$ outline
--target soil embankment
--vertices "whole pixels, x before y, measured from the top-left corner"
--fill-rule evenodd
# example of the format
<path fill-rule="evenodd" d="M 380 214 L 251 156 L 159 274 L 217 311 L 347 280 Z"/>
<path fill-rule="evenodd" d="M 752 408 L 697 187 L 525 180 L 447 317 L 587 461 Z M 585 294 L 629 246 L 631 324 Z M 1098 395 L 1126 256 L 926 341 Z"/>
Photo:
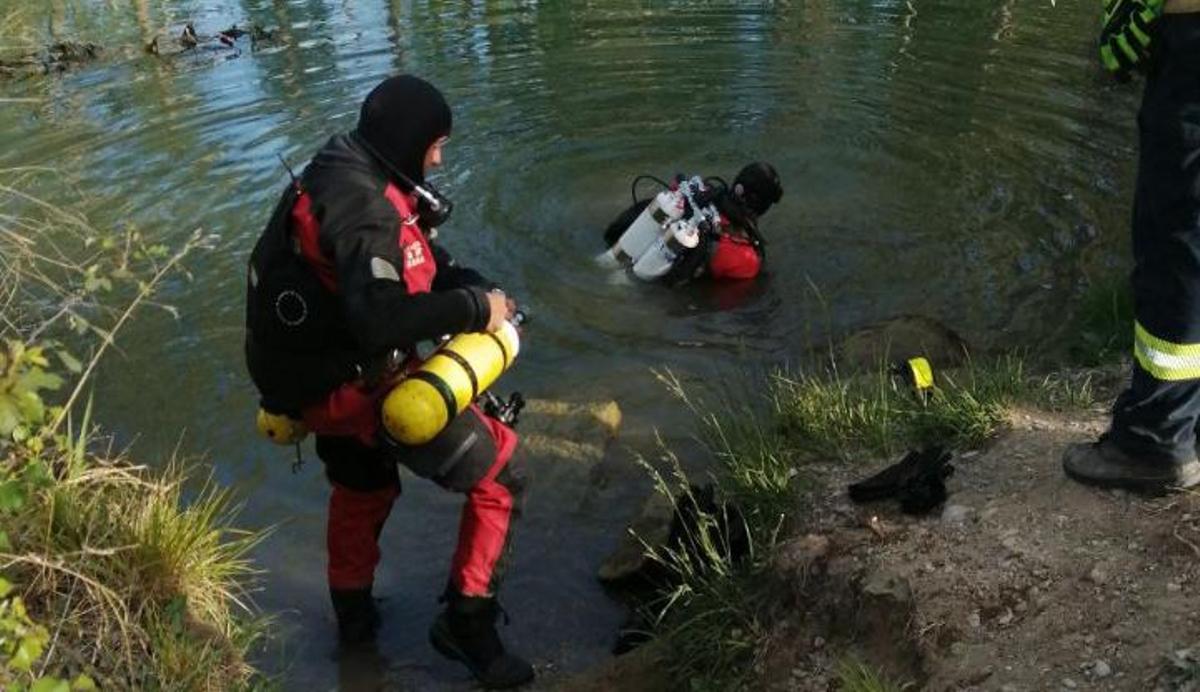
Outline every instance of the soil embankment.
<path fill-rule="evenodd" d="M 801 534 L 779 545 L 770 574 L 774 603 L 772 636 L 753 664 L 757 690 L 840 690 L 839 674 L 848 660 L 860 660 L 910 690 L 1200 690 L 1200 624 L 1194 599 L 1200 573 L 1200 495 L 1185 494 L 1153 499 L 1083 487 L 1064 478 L 1058 460 L 1066 443 L 1094 438 L 1107 422 L 1100 411 L 1071 416 L 1023 410 L 1014 413 L 1011 428 L 985 449 L 957 456 L 947 505 L 928 517 L 903 516 L 892 503 L 856 506 L 845 497 L 844 486 L 864 469 L 838 465 L 816 470 L 822 479 L 806 499 Z M 560 683 L 559 689 L 664 689 L 660 651 L 648 648 L 581 679 Z"/>

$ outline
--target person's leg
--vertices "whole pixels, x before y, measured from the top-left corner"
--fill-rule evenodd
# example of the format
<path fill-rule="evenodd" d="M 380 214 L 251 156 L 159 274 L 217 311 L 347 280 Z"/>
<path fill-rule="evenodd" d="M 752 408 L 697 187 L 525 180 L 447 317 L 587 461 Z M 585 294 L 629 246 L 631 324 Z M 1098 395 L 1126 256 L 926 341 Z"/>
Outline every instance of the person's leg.
<path fill-rule="evenodd" d="M 524 660 L 505 651 L 494 625 L 500 611 L 495 596 L 508 554 L 513 521 L 519 516 L 524 493 L 524 480 L 514 456 L 518 436 L 509 428 L 472 408 L 457 417 L 436 440 L 405 455 L 405 463 L 419 475 L 433 479 L 447 489 L 466 494 L 457 545 L 445 598 L 448 606 L 431 627 L 431 642 L 442 654 L 465 663 L 486 687 L 501 688 L 525 683 L 534 677 L 532 667 Z"/>
<path fill-rule="evenodd" d="M 332 486 L 327 519 L 328 580 L 331 598 L 338 622 L 340 639 L 345 643 L 358 643 L 372 638 L 379 623 L 372 594 L 375 569 L 380 559 L 378 537 L 401 489 L 396 465 L 377 449 L 365 446 L 354 438 L 319 436 L 317 440 L 317 454 L 325 462 L 327 475 Z"/>
<path fill-rule="evenodd" d="M 519 462 L 513 457 L 517 443 L 517 435 L 501 423 L 471 411 L 487 426 L 494 453 L 483 477 L 469 487 L 460 520 L 458 546 L 452 562 L 450 582 L 457 591 L 468 596 L 493 596 L 504 572 L 511 546 L 511 524 L 520 517 L 526 484 Z"/>
<path fill-rule="evenodd" d="M 1098 444 L 1073 446 L 1063 459 L 1067 474 L 1089 484 L 1153 491 L 1200 482 L 1200 467 L 1196 463 L 1196 429 L 1200 416 L 1200 66 L 1187 57 L 1200 55 L 1200 20 L 1187 25 L 1168 17 L 1162 22 L 1161 52 L 1153 72 L 1148 78 L 1139 119 L 1140 158 L 1133 218 L 1133 247 L 1135 266 L 1132 279 L 1135 308 L 1135 361 L 1130 385 L 1115 402 L 1111 430 Z"/>

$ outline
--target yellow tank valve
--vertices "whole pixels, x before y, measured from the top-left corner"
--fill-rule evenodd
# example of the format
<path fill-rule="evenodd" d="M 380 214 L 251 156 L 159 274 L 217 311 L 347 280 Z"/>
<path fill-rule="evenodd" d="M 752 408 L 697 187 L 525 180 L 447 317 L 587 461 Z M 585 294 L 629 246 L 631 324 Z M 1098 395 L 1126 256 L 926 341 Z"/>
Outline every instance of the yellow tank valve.
<path fill-rule="evenodd" d="M 292 445 L 300 443 L 308 434 L 308 428 L 302 421 L 283 414 L 272 413 L 260 408 L 257 413 L 256 422 L 258 432 L 271 441 L 281 445 Z"/>
<path fill-rule="evenodd" d="M 497 332 L 460 334 L 442 346 L 427 358 L 420 368 L 403 379 L 385 398 L 382 407 L 383 427 L 393 439 L 404 445 L 415 446 L 429 442 L 509 368 L 519 352 L 520 339 L 515 324 L 507 322 Z"/>

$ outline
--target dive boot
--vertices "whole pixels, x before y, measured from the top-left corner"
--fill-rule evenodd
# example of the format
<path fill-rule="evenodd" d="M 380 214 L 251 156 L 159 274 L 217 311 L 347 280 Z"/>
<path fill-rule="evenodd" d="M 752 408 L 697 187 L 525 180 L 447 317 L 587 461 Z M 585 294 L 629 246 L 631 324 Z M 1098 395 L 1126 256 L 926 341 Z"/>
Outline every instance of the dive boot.
<path fill-rule="evenodd" d="M 447 596 L 447 606 L 430 628 L 430 640 L 435 649 L 445 657 L 464 663 L 483 686 L 489 689 L 505 689 L 525 684 L 534 678 L 533 668 L 528 662 L 505 651 L 495 627 L 495 622 L 501 611 L 494 597 L 473 597 L 451 592 Z"/>
<path fill-rule="evenodd" d="M 344 645 L 353 646 L 373 641 L 380 624 L 380 617 L 373 598 L 371 586 L 361 589 L 330 589 L 330 596 L 338 623 L 339 641 Z"/>
<path fill-rule="evenodd" d="M 1065 473 L 1075 481 L 1088 485 L 1104 488 L 1124 489 L 1145 494 L 1160 495 L 1171 490 L 1189 488 L 1200 484 L 1200 462 L 1195 457 L 1181 462 L 1137 458 L 1119 449 L 1111 439 L 1103 438 L 1099 442 L 1074 444 L 1068 446 L 1064 453 L 1062 462 Z"/>

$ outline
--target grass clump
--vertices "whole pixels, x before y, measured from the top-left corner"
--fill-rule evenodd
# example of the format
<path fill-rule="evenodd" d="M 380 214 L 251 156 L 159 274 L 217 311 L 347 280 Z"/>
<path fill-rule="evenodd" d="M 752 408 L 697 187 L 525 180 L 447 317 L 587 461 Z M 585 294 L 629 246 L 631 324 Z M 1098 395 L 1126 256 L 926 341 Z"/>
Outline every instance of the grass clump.
<path fill-rule="evenodd" d="M 697 419 L 700 441 L 717 464 L 715 479 L 724 498 L 749 512 L 748 520 L 757 533 L 773 531 L 792 506 L 795 494 L 795 484 L 799 479 L 794 457 L 781 430 L 760 406 L 743 397 L 724 397 L 718 405 L 710 404 L 690 393 L 674 373 L 666 370 L 655 375 L 672 395 L 689 409 Z"/>
<path fill-rule="evenodd" d="M 785 442 L 802 456 L 830 458 L 849 458 L 859 454 L 889 456 L 910 448 L 939 444 L 953 449 L 976 446 L 991 438 L 1007 424 L 1012 407 L 1021 404 L 1058 408 L 1090 406 L 1092 395 L 1091 379 L 1056 376 L 1037 377 L 1029 373 L 1021 356 L 1008 355 L 983 361 L 970 361 L 960 368 L 935 373 L 935 386 L 924 395 L 919 395 L 884 368 L 872 374 L 844 376 L 835 371 L 828 374 L 778 371 L 769 378 L 768 393 Z"/>
<path fill-rule="evenodd" d="M 670 649 L 669 674 L 681 688 L 699 691 L 742 689 L 750 680 L 750 666 L 768 634 L 767 597 L 759 582 L 765 567 L 764 559 L 773 547 L 778 527 L 767 532 L 760 523 L 751 521 L 726 497 L 718 496 L 713 504 L 700 497 L 675 456 L 667 451 L 669 470 L 667 477 L 648 463 L 643 463 L 654 483 L 655 491 L 667 496 L 689 519 L 680 523 L 681 539 L 663 546 L 647 546 L 647 555 L 671 575 L 658 600 L 649 604 L 655 629 Z"/>
<path fill-rule="evenodd" d="M 247 554 L 263 535 L 231 529 L 237 508 L 227 492 L 208 482 L 186 489 L 182 465 L 172 460 L 164 471 L 153 471 L 105 449 L 89 424 L 91 405 L 84 407 L 81 423 L 72 430 L 71 421 L 97 363 L 139 306 L 151 305 L 159 283 L 180 273 L 184 256 L 207 243 L 199 231 L 175 251 L 147 242 L 134 227 L 110 234 L 91 227 L 83 217 L 24 191 L 49 173 L 40 169 L 0 170 L 0 336 L 0 614 L 0 685 L 9 690 L 94 688 L 212 690 L 245 689 L 261 682 L 246 656 L 263 630 L 246 597 L 255 573 Z"/>
<path fill-rule="evenodd" d="M 643 461 L 656 491 L 670 499 L 677 512 L 677 530 L 666 546 L 647 546 L 647 553 L 669 576 L 658 600 L 649 605 L 657 634 L 670 647 L 669 672 L 679 687 L 696 691 L 742 689 L 751 683 L 752 665 L 768 635 L 770 598 L 762 586 L 768 563 L 778 537 L 794 505 L 798 475 L 770 421 L 748 401 L 726 398 L 715 408 L 690 393 L 672 372 L 656 373 L 661 383 L 697 416 L 700 440 L 716 464 L 710 490 L 692 482 L 676 455 L 664 447 L 665 471 Z"/>
<path fill-rule="evenodd" d="M 910 684 L 899 684 L 893 681 L 881 672 L 857 659 L 851 657 L 841 661 L 838 670 L 839 689 L 843 692 L 903 692 L 914 687 Z"/>
<path fill-rule="evenodd" d="M 55 444 L 38 454 L 12 453 L 3 460 L 7 500 L 3 511 L 5 533 L 0 558 L 0 572 L 23 589 L 22 597 L 29 610 L 53 635 L 38 669 L 88 673 L 106 687 L 125 688 L 224 689 L 248 686 L 256 677 L 245 657 L 262 629 L 252 618 L 245 592 L 255 572 L 246 555 L 262 536 L 229 528 L 236 509 L 227 492 L 207 483 L 185 502 L 184 475 L 176 465 L 160 475 L 120 457 L 106 458 L 88 453 L 86 439 L 64 445 Z"/>

